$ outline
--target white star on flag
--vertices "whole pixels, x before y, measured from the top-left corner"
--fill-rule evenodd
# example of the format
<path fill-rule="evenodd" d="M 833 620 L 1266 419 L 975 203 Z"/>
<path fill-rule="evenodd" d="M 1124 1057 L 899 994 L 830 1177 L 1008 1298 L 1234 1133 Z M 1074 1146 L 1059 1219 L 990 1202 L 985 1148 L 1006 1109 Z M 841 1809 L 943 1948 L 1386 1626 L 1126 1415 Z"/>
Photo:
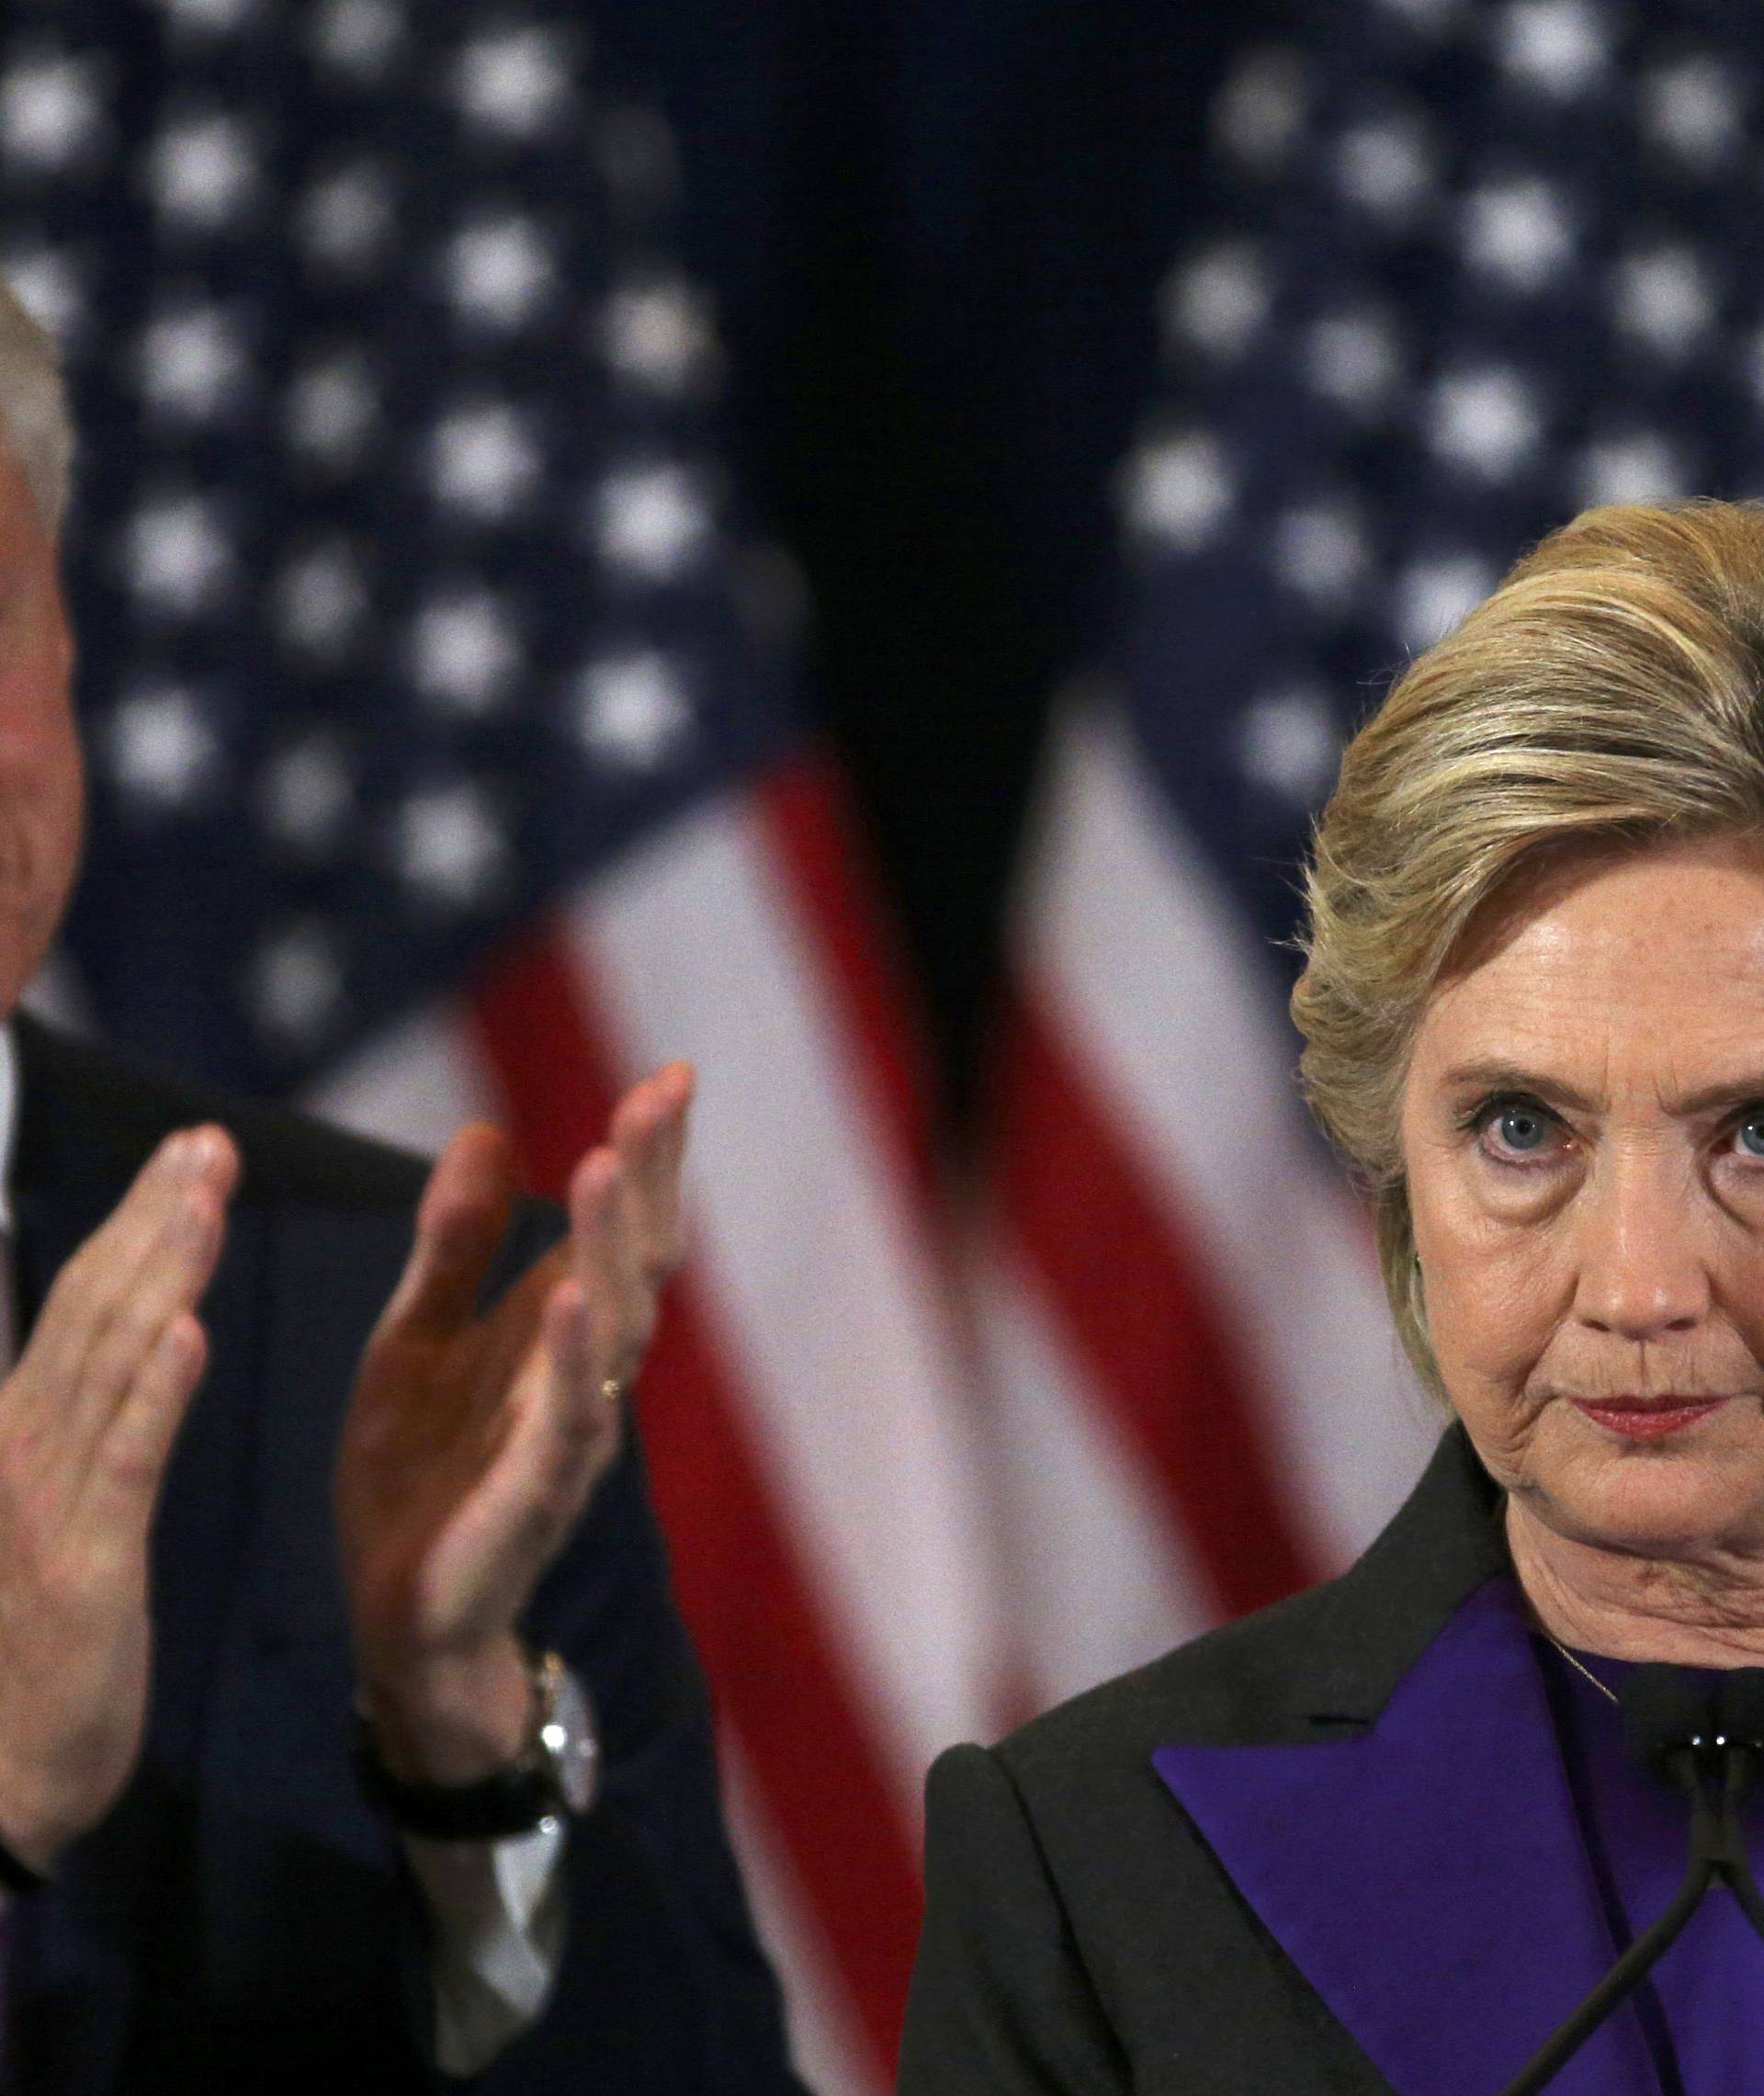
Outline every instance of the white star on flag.
<path fill-rule="evenodd" d="M 537 482 L 540 463 L 536 438 L 528 418 L 508 402 L 491 402 L 454 410 L 437 426 L 431 443 L 431 479 L 435 493 L 444 504 L 477 521 L 494 522 L 508 518 Z"/>
<path fill-rule="evenodd" d="M 341 470 L 358 456 L 380 417 L 380 402 L 365 359 L 356 352 L 348 352 L 308 367 L 296 377 L 289 390 L 287 415 L 289 442 L 311 461 Z"/>
<path fill-rule="evenodd" d="M 487 589 L 464 589 L 425 604 L 415 619 L 410 649 L 413 677 L 420 689 L 444 711 L 469 718 L 479 718 L 495 709 L 525 666 L 518 631 L 495 595 Z"/>
<path fill-rule="evenodd" d="M 333 939 L 322 923 L 310 923 L 286 928 L 265 941 L 250 968 L 247 994 L 260 1025 L 270 1034 L 309 1048 L 340 1022 L 345 1000 L 345 980 Z"/>
<path fill-rule="evenodd" d="M 1493 480 L 1516 471 L 1534 453 L 1543 435 L 1543 422 L 1532 387 L 1514 368 L 1488 368 L 1448 374 L 1436 382 L 1429 413 L 1429 430 L 1433 448 L 1442 458 Z"/>
<path fill-rule="evenodd" d="M 356 161 L 335 169 L 311 186 L 299 210 L 301 236 L 309 258 L 334 272 L 358 272 L 368 268 L 382 252 L 394 228 L 397 212 L 385 169 L 372 161 Z"/>
<path fill-rule="evenodd" d="M 1233 472 L 1223 448 L 1208 432 L 1196 431 L 1153 443 L 1130 460 L 1125 482 L 1125 512 L 1131 528 L 1148 538 L 1176 548 L 1193 549 L 1216 531 L 1236 499 Z"/>
<path fill-rule="evenodd" d="M 1309 381 L 1316 391 L 1341 406 L 1363 414 L 1375 410 L 1387 400 L 1399 380 L 1401 370 L 1394 328 L 1388 321 L 1367 312 L 1348 312 L 1323 316 L 1308 331 L 1305 360 Z"/>
<path fill-rule="evenodd" d="M 92 152 L 102 133 L 103 119 L 96 60 L 60 53 L 42 57 L 6 74 L 0 85 L 0 150 L 9 161 L 39 174 L 66 170 Z"/>
<path fill-rule="evenodd" d="M 1558 99 L 1566 100 L 1585 91 L 1603 71 L 1610 59 L 1609 33 L 1600 12 L 1578 0 L 1516 0 L 1506 9 L 1497 33 L 1502 62 L 1515 78 Z"/>
<path fill-rule="evenodd" d="M 601 343 L 609 364 L 621 376 L 668 394 L 682 394 L 697 383 L 714 361 L 714 334 L 705 301 L 682 282 L 662 282 L 617 289 L 605 300 L 601 318 Z"/>
<path fill-rule="evenodd" d="M 209 422 L 239 403 L 248 371 L 245 353 L 237 321 L 219 307 L 202 306 L 162 312 L 148 323 L 141 342 L 140 367 L 142 393 L 151 412 L 157 416 L 193 425 Z"/>
<path fill-rule="evenodd" d="M 1537 178 L 1512 178 L 1482 187 L 1469 195 L 1464 209 L 1464 245 L 1465 259 L 1473 268 L 1515 290 L 1533 292 L 1545 287 L 1572 256 L 1572 233 L 1559 195 L 1552 186 Z"/>
<path fill-rule="evenodd" d="M 1213 357 L 1228 357 L 1241 354 L 1264 321 L 1270 306 L 1271 288 L 1257 245 L 1248 241 L 1234 241 L 1211 249 L 1170 275 L 1161 302 L 1161 317 L 1167 339 L 1182 341 Z"/>
<path fill-rule="evenodd" d="M 459 106 L 470 123 L 483 130 L 519 140 L 539 135 L 558 124 L 571 98 L 569 62 L 559 33 L 534 26 L 511 28 L 488 34 L 465 47 L 457 64 L 457 91 Z"/>
<path fill-rule="evenodd" d="M 712 517 L 704 492 L 691 470 L 671 464 L 629 468 L 611 473 L 593 498 L 592 532 L 600 553 L 613 566 L 658 579 L 672 577 L 700 553 L 709 539 Z"/>
<path fill-rule="evenodd" d="M 581 677 L 578 694 L 578 729 L 582 742 L 594 758 L 640 771 L 652 770 L 667 760 L 692 729 L 692 708 L 674 667 L 659 651 L 647 651 L 606 659 L 589 665 Z"/>
<path fill-rule="evenodd" d="M 188 690 L 175 686 L 154 686 L 136 692 L 118 704 L 106 725 L 104 739 L 109 771 L 122 795 L 136 811 L 156 813 L 187 809 L 202 798 L 213 783 L 220 757 L 220 745 L 202 707 Z"/>
<path fill-rule="evenodd" d="M 125 532 L 126 561 L 130 581 L 140 597 L 166 614 L 192 616 L 214 606 L 232 574 L 234 561 L 212 504 L 198 495 L 164 493 L 147 500 L 130 521 Z"/>
<path fill-rule="evenodd" d="M 260 803 L 266 826 L 277 840 L 310 857 L 323 856 L 334 849 L 356 806 L 355 776 L 336 736 L 317 731 L 278 752 L 266 766 L 260 787 Z"/>
<path fill-rule="evenodd" d="M 1305 809 L 1316 805 L 1332 783 L 1340 753 L 1340 736 L 1328 695 L 1313 685 L 1262 696 L 1249 706 L 1244 716 L 1239 758 L 1249 776 Z"/>
<path fill-rule="evenodd" d="M 444 265 L 449 294 L 463 318 L 507 331 L 529 322 L 555 293 L 557 274 L 552 246 L 531 219 L 509 216 L 471 225 L 458 232 L 448 244 Z"/>
<path fill-rule="evenodd" d="M 1694 251 L 1682 247 L 1663 247 L 1624 257 L 1616 267 L 1613 290 L 1614 316 L 1620 326 L 1660 357 L 1682 357 L 1714 324 L 1718 302 L 1707 266 Z"/>
<path fill-rule="evenodd" d="M 1419 652 L 1443 638 L 1492 588 L 1497 578 L 1488 562 L 1477 556 L 1466 553 L 1428 555 L 1402 570 L 1395 579 L 1396 628 L 1410 652 Z"/>
<path fill-rule="evenodd" d="M 469 780 L 420 790 L 408 797 L 397 811 L 394 840 L 395 862 L 399 874 L 422 902 L 452 909 L 481 909 L 492 900 L 508 876 L 510 854 L 506 838 L 484 792 Z"/>
<path fill-rule="evenodd" d="M 401 8 L 391 0 L 322 0 L 311 16 L 311 43 L 322 62 L 363 81 L 374 80 L 388 68 L 405 35 L 405 23 Z"/>
<path fill-rule="evenodd" d="M 1746 125 L 1745 101 L 1732 69 L 1705 53 L 1690 56 L 1656 71 L 1644 81 L 1639 99 L 1643 129 L 1653 140 L 1706 176 L 1730 158 L 1744 143 Z"/>
<path fill-rule="evenodd" d="M 240 214 L 254 193 L 261 175 L 257 151 L 247 127 L 239 119 L 217 113 L 186 119 L 167 129 L 154 143 L 148 155 L 147 176 L 157 205 L 167 221 L 186 231 L 214 232 Z"/>
<path fill-rule="evenodd" d="M 279 577 L 277 589 L 280 629 L 285 639 L 298 650 L 329 660 L 338 659 L 359 633 L 368 607 L 368 586 L 363 555 L 347 538 L 334 538 L 309 549 L 291 561 Z"/>

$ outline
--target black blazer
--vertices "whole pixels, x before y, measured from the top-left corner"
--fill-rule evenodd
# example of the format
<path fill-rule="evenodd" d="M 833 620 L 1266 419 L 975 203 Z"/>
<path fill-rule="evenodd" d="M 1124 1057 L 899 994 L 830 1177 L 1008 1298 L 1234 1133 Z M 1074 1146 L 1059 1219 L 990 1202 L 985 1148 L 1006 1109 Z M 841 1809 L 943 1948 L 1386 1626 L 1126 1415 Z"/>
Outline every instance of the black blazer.
<path fill-rule="evenodd" d="M 1152 1764 L 1153 1751 L 1174 1741 L 1220 1747 L 1331 1742 L 1366 1733 L 1406 1673 L 1469 1597 L 1509 1566 L 1493 1488 L 1461 1433 L 1453 1428 L 1394 1524 L 1348 1573 L 1056 1708 L 994 1749 L 956 1747 L 934 1764 L 928 1787 L 928 1909 L 910 1998 L 899 2084 L 903 2096 L 1389 2096 L 1389 2085 L 1270 1932 Z M 1337 1909 L 1340 1930 L 1352 1932 L 1353 1913 Z M 1315 1897 L 1328 1910 L 1333 1888 L 1320 1884 Z"/>
<path fill-rule="evenodd" d="M 24 2090 L 50 2096 L 111 2096 L 118 2091 L 416 2090 L 436 2087 L 420 1896 L 404 1879 L 397 1841 L 358 1796 L 349 1763 L 351 1678 L 329 1506 L 333 1451 L 356 1360 L 405 1256 L 424 1168 L 410 1159 L 290 1116 L 146 1077 L 20 1018 L 21 1104 L 14 1176 L 20 1307 L 28 1320 L 64 1260 L 107 1215 L 164 1133 L 208 1118 L 232 1129 L 245 1163 L 225 1253 L 205 1304 L 211 1363 L 175 1450 L 154 1541 L 154 1677 L 144 1759 L 122 1802 L 19 1913 L 12 1955 L 7 2044 Z M 606 1753 L 602 1799 L 569 1840 L 570 1932 L 560 1984 L 540 2025 L 511 2046 L 474 2085 L 491 2095 L 773 2095 L 797 2088 L 786 2063 L 776 1987 L 753 1932 L 720 1817 L 705 1689 L 670 1594 L 665 1561 L 633 1440 L 534 1603 L 528 1634 L 569 1657 L 596 1704 Z M 530 1207 L 511 1234 L 504 1279 L 558 1233 L 556 1215 Z"/>

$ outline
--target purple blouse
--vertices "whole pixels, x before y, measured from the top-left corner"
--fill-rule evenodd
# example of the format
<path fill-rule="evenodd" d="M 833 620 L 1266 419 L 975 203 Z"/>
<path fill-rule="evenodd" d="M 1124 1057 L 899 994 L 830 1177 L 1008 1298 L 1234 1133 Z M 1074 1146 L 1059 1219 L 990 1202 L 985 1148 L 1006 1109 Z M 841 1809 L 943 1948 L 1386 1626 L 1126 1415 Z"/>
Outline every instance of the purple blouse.
<path fill-rule="evenodd" d="M 1533 1637 L 1589 1859 L 1612 1928 L 1613 1955 L 1653 1920 L 1670 1899 L 1685 1872 L 1688 1822 L 1685 1802 L 1643 1770 L 1624 1742 L 1620 1711 L 1544 1639 Z M 1677 1943 L 1663 1955 L 1638 2000 L 1638 2013 L 1666 2096 L 1721 2096 L 1764 2090 L 1764 1945 L 1724 1887 L 1713 1887 Z M 1757 1869 L 1764 1866 L 1764 1797 L 1755 1792 L 1747 1810 L 1747 1845 Z M 1627 1670 L 1622 1663 L 1581 1652 L 1575 1656 L 1600 1680 L 1620 1692 Z"/>
<path fill-rule="evenodd" d="M 1616 1708 L 1532 1638 L 1515 1581 L 1500 1576 L 1477 1588 L 1413 1663 L 1372 1728 L 1304 1743 L 1162 1746 L 1153 1765 L 1262 1923 L 1399 2096 L 1496 2096 L 1616 1959 L 1620 1945 L 1664 1907 L 1682 1876 L 1689 1830 L 1685 1805 L 1629 1761 Z M 1724 1889 L 1715 1888 L 1642 2001 L 1621 2007 L 1550 2084 L 1552 2096 L 1764 2096 L 1764 1951 Z"/>

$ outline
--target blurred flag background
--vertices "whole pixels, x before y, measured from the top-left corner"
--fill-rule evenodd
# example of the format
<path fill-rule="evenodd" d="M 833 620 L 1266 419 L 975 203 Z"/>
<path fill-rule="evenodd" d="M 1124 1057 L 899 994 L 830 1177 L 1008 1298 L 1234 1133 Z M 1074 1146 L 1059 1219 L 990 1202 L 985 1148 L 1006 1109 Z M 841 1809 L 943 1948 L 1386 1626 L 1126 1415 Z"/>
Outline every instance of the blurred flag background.
<path fill-rule="evenodd" d="M 1738 6 L 1373 0 L 1363 6 L 1012 12 L 1019 0 L 847 16 L 792 46 L 779 9 L 349 0 L 21 0 L 0 34 L 0 262 L 64 347 L 84 441 L 68 551 L 95 812 L 88 871 L 45 1002 L 148 1055 L 431 1150 L 470 1114 L 506 1119 L 534 1187 L 555 1192 L 623 1081 L 674 1054 L 699 1064 L 692 1257 L 643 1382 L 642 1425 L 683 1601 L 716 1685 L 737 1824 L 810 2083 L 834 2096 L 886 2087 L 917 1918 L 918 1792 L 929 1758 L 1342 1564 L 1401 1496 L 1433 1433 L 1390 1337 L 1363 1216 L 1299 1110 L 1286 1018 L 1295 858 L 1345 733 L 1402 659 L 1446 629 L 1525 543 L 1590 500 L 1758 490 L 1764 351 L 1752 12 Z M 756 284 L 795 322 L 764 358 Z M 1042 785 L 1021 838 L 1016 808 L 1032 749 Z"/>

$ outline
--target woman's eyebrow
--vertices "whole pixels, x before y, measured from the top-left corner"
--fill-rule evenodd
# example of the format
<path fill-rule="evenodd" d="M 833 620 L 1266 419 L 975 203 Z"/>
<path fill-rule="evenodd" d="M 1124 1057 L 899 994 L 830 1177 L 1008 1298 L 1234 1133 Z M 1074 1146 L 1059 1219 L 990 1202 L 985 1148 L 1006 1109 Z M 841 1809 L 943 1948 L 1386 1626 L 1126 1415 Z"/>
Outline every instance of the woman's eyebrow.
<path fill-rule="evenodd" d="M 1764 1102 L 1764 1069 L 1719 1081 L 1694 1093 L 1667 1103 L 1668 1111 L 1676 1115 L 1694 1115 L 1714 1106 L 1737 1105 L 1749 1102 Z"/>
<path fill-rule="evenodd" d="M 1561 1079 L 1499 1059 L 1487 1059 L 1457 1065 L 1444 1072 L 1443 1082 L 1455 1089 L 1472 1087 L 1527 1093 L 1577 1112 L 1599 1112 L 1600 1104 Z M 1675 1117 L 1695 1116 L 1715 1107 L 1764 1101 L 1764 1071 L 1763 1068 L 1725 1077 L 1693 1092 L 1662 1101 L 1665 1111 Z"/>
<path fill-rule="evenodd" d="M 1443 1073 L 1442 1082 L 1450 1087 L 1522 1092 L 1579 1112 L 1597 1111 L 1597 1103 L 1563 1080 L 1502 1059 L 1484 1059 L 1453 1066 Z"/>

